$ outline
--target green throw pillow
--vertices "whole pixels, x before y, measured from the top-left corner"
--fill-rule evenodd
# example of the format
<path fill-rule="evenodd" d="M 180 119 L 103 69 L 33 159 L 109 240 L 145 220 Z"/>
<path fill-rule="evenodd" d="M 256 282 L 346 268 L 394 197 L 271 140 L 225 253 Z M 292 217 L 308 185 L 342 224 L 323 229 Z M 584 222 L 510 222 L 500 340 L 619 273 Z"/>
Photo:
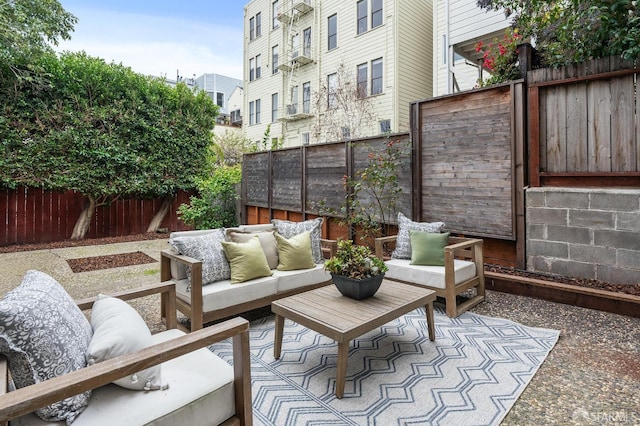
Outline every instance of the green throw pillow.
<path fill-rule="evenodd" d="M 411 254 L 411 260 L 410 264 L 415 265 L 444 266 L 444 248 L 448 245 L 449 233 L 434 233 L 410 230 Z"/>
<path fill-rule="evenodd" d="M 256 278 L 271 276 L 273 273 L 269 267 L 258 236 L 254 236 L 252 239 L 245 243 L 238 243 L 223 241 L 221 243 L 227 258 L 230 264 L 231 274 L 231 283 L 233 284 L 247 281 Z"/>
<path fill-rule="evenodd" d="M 277 233 L 275 235 L 278 247 L 279 263 L 277 269 L 282 271 L 304 269 L 312 268 L 316 266 L 313 257 L 311 249 L 311 234 L 309 230 L 288 239 Z"/>

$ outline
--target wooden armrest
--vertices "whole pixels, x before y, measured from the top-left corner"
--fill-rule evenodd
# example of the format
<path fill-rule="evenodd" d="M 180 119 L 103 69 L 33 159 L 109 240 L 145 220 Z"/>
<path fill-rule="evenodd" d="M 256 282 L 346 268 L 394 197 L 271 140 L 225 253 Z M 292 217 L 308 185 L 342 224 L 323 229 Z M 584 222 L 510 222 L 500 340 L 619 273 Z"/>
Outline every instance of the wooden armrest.
<path fill-rule="evenodd" d="M 323 250 L 325 249 L 329 252 L 329 257 L 333 257 L 336 254 L 337 250 L 337 240 L 320 238 L 320 240 Z"/>
<path fill-rule="evenodd" d="M 196 264 L 202 264 L 202 261 L 179 253 L 173 249 L 166 249 L 161 251 L 161 263 L 164 259 L 165 263 L 167 261 L 174 260 L 185 265 L 185 266 L 190 267 Z"/>
<path fill-rule="evenodd" d="M 450 242 L 453 242 L 453 244 L 448 245 L 445 247 L 445 251 L 449 251 L 454 252 L 461 249 L 465 249 L 470 248 L 474 246 L 481 245 L 483 244 L 483 240 L 479 239 L 466 238 L 456 237 L 450 237 Z"/>
<path fill-rule="evenodd" d="M 108 295 L 126 301 L 157 294 L 161 294 L 161 306 L 166 307 L 166 312 L 160 312 L 166 317 L 166 329 L 172 329 L 177 327 L 177 318 L 175 306 L 176 302 L 176 291 L 174 283 L 162 283 L 148 285 L 140 288 L 125 290 L 110 294 Z M 81 310 L 86 310 L 91 309 L 98 297 L 93 297 L 75 301 Z"/>
<path fill-rule="evenodd" d="M 110 383 L 118 379 L 215 343 L 233 336 L 234 354 L 234 370 L 243 368 L 235 363 L 243 363 L 243 359 L 236 359 L 236 347 L 243 347 L 242 356 L 248 360 L 249 355 L 248 351 L 244 352 L 249 346 L 248 338 L 249 326 L 248 320 L 237 317 L 221 323 L 149 347 L 136 352 L 124 355 L 89 366 L 79 370 L 4 394 L 0 398 L 0 422 L 27 414 L 47 405 L 78 394 Z"/>
<path fill-rule="evenodd" d="M 376 238 L 375 241 L 375 256 L 382 260 L 385 260 L 384 255 L 384 248 L 385 244 L 392 242 L 395 242 L 397 238 L 397 235 L 391 235 L 393 236 L 380 237 Z"/>

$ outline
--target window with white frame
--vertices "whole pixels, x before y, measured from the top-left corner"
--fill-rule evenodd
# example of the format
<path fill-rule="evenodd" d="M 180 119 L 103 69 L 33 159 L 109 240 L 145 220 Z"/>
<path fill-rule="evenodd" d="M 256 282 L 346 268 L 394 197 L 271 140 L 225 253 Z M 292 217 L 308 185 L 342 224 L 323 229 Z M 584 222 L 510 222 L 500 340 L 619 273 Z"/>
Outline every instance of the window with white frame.
<path fill-rule="evenodd" d="M 357 66 L 357 95 L 359 98 L 363 98 L 367 96 L 368 90 L 367 92 L 368 82 L 368 63 L 364 63 Z"/>
<path fill-rule="evenodd" d="M 337 93 L 336 95 L 337 87 L 337 73 L 332 73 L 327 76 L 327 94 L 328 92 L 327 101 L 327 108 L 337 108 Z"/>
<path fill-rule="evenodd" d="M 309 27 L 303 30 L 303 56 L 307 57 L 311 57 L 311 27 Z"/>
<path fill-rule="evenodd" d="M 256 39 L 255 38 L 255 17 L 251 17 L 249 20 L 250 35 L 249 39 L 252 40 Z"/>
<path fill-rule="evenodd" d="M 278 16 L 279 2 L 280 1 L 276 0 L 272 2 L 272 29 L 275 29 L 279 27 L 279 21 L 277 18 Z"/>
<path fill-rule="evenodd" d="M 359 0 L 357 3 L 357 34 L 360 34 L 366 32 L 368 28 L 367 26 L 368 16 L 368 0 Z"/>
<path fill-rule="evenodd" d="M 257 124 L 261 123 L 261 100 L 259 99 L 258 98 L 255 102 L 255 123 Z"/>
<path fill-rule="evenodd" d="M 336 49 L 337 45 L 337 13 L 328 17 L 327 20 L 328 32 L 327 30 L 328 38 L 328 50 Z"/>
<path fill-rule="evenodd" d="M 254 58 L 250 58 L 249 61 L 249 81 L 254 81 L 255 79 L 255 60 Z"/>
<path fill-rule="evenodd" d="M 343 140 L 347 140 L 350 139 L 350 128 L 345 126 L 341 128 L 342 134 L 342 138 Z"/>
<path fill-rule="evenodd" d="M 309 132 L 303 132 L 305 133 L 301 133 L 301 144 L 304 146 L 309 145 L 310 141 L 310 136 Z"/>
<path fill-rule="evenodd" d="M 383 62 L 382 58 L 378 58 L 371 62 L 371 95 L 379 94 L 383 92 Z"/>
<path fill-rule="evenodd" d="M 279 99 L 278 93 L 273 93 L 271 97 L 271 122 L 277 122 L 278 118 L 278 105 Z"/>
<path fill-rule="evenodd" d="M 249 125 L 253 125 L 255 122 L 255 108 L 254 101 L 250 101 L 249 104 Z"/>
<path fill-rule="evenodd" d="M 365 32 L 369 29 L 369 24 L 371 29 L 381 26 L 383 22 L 383 0 L 360 0 L 356 3 L 357 13 L 357 34 L 361 34 Z M 369 14 L 371 18 L 369 23 Z"/>
<path fill-rule="evenodd" d="M 280 46 L 276 45 L 272 47 L 272 74 L 274 74 L 278 72 L 279 60 L 279 47 Z"/>
<path fill-rule="evenodd" d="M 257 37 L 261 36 L 261 14 L 259 11 L 255 16 L 256 20 L 256 24 L 255 37 Z"/>
<path fill-rule="evenodd" d="M 261 55 L 259 54 L 255 56 L 256 62 L 256 69 L 255 78 L 258 79 L 261 77 Z"/>
<path fill-rule="evenodd" d="M 298 33 L 297 33 L 293 35 L 292 35 L 291 39 L 292 53 L 292 58 L 294 59 L 298 57 L 299 55 L 300 42 L 300 38 Z"/>
<path fill-rule="evenodd" d="M 303 83 L 303 113 L 308 114 L 310 113 L 311 95 L 311 84 L 310 82 L 307 82 Z"/>
<path fill-rule="evenodd" d="M 381 120 L 379 121 L 380 129 L 380 133 L 390 133 L 391 131 L 391 120 L 389 119 L 384 119 L 386 120 Z"/>
<path fill-rule="evenodd" d="M 293 115 L 297 114 L 298 110 L 297 108 L 298 106 L 298 86 L 296 85 L 291 88 L 291 100 L 287 110 L 288 115 Z"/>
<path fill-rule="evenodd" d="M 216 103 L 219 107 L 224 108 L 224 94 L 220 92 L 217 92 L 216 95 Z"/>

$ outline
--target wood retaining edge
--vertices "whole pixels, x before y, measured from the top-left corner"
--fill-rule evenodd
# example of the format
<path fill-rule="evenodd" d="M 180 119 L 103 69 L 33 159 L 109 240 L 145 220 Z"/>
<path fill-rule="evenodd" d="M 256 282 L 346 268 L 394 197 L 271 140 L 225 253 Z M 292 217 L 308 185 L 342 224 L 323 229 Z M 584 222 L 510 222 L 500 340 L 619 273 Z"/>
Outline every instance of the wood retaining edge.
<path fill-rule="evenodd" d="M 537 298 L 549 301 L 609 312 L 634 317 L 640 317 L 640 296 L 602 290 L 530 278 L 485 271 L 486 289 Z"/>

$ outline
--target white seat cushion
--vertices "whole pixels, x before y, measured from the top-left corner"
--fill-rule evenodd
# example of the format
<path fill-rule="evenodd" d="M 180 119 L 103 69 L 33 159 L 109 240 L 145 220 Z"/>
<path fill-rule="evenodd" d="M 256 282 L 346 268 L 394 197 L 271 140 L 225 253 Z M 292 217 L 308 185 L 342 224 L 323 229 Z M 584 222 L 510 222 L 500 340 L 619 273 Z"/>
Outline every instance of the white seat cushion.
<path fill-rule="evenodd" d="M 212 353 L 206 347 L 166 362 L 162 364 L 163 381 L 170 386 L 168 390 L 147 392 L 124 389 L 114 384 L 107 385 L 93 391 L 87 409 L 81 413 L 73 424 L 74 426 L 131 425 L 218 425 L 235 414 L 233 376 L 233 367 Z M 63 422 L 51 423 L 45 422 L 31 414 L 12 421 L 11 425 L 29 426 L 54 425 L 64 425 Z M 184 335 L 182 331 L 173 329 L 153 335 L 154 344 Z"/>
<path fill-rule="evenodd" d="M 203 312 L 209 312 L 244 303 L 275 294 L 277 287 L 277 278 L 273 276 L 254 279 L 241 283 L 231 284 L 230 279 L 219 281 L 203 286 L 202 290 L 203 294 Z M 181 280 L 176 282 L 176 289 L 177 297 L 185 302 L 190 303 L 191 292 L 186 290 L 189 286 L 189 280 Z"/>
<path fill-rule="evenodd" d="M 324 270 L 324 264 L 316 264 L 314 268 L 308 269 L 294 270 L 286 271 L 274 270 L 274 277 L 277 277 L 277 290 L 279 293 L 299 288 L 304 286 L 321 283 L 330 280 L 331 278 L 330 274 Z"/>
<path fill-rule="evenodd" d="M 409 259 L 391 259 L 384 262 L 389 268 L 384 278 L 395 279 L 445 290 L 445 270 L 444 266 L 433 266 L 411 265 Z M 476 276 L 476 268 L 475 263 L 469 261 L 454 259 L 455 284 L 460 284 Z"/>

